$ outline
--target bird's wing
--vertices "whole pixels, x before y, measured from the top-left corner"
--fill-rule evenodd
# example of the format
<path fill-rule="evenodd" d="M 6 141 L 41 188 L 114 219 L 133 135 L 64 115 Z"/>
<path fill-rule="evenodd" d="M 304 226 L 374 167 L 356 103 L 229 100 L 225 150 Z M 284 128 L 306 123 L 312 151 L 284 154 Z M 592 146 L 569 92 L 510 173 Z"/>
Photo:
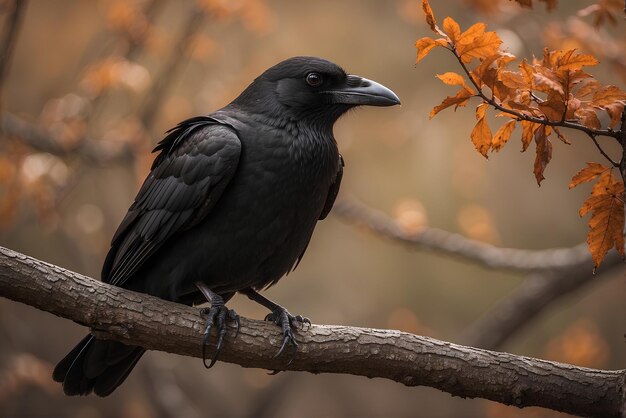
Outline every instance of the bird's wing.
<path fill-rule="evenodd" d="M 168 133 L 154 150 L 161 151 L 154 161 L 151 171 L 113 238 L 111 247 L 103 266 L 102 281 L 120 286 L 133 275 L 149 257 L 173 235 L 196 224 L 208 215 L 235 173 L 240 157 L 241 143 L 233 128 L 210 117 L 198 117 L 184 121 Z"/>
<path fill-rule="evenodd" d="M 333 206 L 339 191 L 343 174 L 344 161 L 342 156 L 339 154 L 339 164 L 338 171 L 336 177 L 329 190 L 327 196 L 325 204 L 323 209 L 319 217 L 319 221 L 325 219 L 331 210 Z"/>

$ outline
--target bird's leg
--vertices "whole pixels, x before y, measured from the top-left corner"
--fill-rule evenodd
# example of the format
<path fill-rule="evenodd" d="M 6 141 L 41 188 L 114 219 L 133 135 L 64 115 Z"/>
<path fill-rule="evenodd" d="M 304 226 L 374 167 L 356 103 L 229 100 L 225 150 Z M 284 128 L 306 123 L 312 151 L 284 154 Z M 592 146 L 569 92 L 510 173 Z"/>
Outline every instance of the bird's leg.
<path fill-rule="evenodd" d="M 271 313 L 266 316 L 264 320 L 273 322 L 282 328 L 283 336 L 283 340 L 280 348 L 274 357 L 280 356 L 289 342 L 293 347 L 293 355 L 289 362 L 293 361 L 298 345 L 292 332 L 292 328 L 303 328 L 304 324 L 311 325 L 310 319 L 299 315 L 295 316 L 291 315 L 285 308 L 271 301 L 249 287 L 248 289 L 239 291 L 247 296 L 247 297 L 271 310 Z"/>
<path fill-rule="evenodd" d="M 236 322 L 236 338 L 238 334 L 240 326 L 240 319 L 234 310 L 226 308 L 222 297 L 210 289 L 203 282 L 196 282 L 195 285 L 211 305 L 209 308 L 201 308 L 200 313 L 207 316 L 207 324 L 204 333 L 202 352 L 203 363 L 206 368 L 211 368 L 217 360 L 222 347 L 223 342 L 226 331 L 226 319 L 231 320 Z M 208 367 L 206 361 L 206 349 L 210 335 L 210 330 L 215 325 L 217 329 L 218 339 L 215 352 Z"/>

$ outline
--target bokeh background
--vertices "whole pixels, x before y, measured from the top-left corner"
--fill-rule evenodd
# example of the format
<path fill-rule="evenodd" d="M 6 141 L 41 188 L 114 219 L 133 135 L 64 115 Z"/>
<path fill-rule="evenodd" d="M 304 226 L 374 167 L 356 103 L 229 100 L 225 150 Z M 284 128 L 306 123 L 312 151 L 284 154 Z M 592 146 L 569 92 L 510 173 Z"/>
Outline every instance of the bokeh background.
<path fill-rule="evenodd" d="M 588 161 L 601 161 L 597 151 L 585 136 L 567 133 L 572 145 L 554 142 L 554 157 L 545 173 L 547 178 L 539 189 L 532 174 L 533 150 L 521 155 L 518 131 L 504 150 L 487 160 L 476 152 L 468 137 L 475 122 L 473 108 L 445 111 L 429 121 L 428 111 L 455 90 L 436 80 L 435 74 L 460 70 L 451 54 L 435 50 L 416 66 L 414 40 L 430 35 L 417 0 L 351 0 L 306 2 L 286 0 L 140 0 L 122 1 L 30 0 L 26 6 L 10 66 L 2 84 L 1 109 L 4 132 L 0 138 L 0 245 L 97 278 L 111 237 L 146 174 L 152 157 L 149 152 L 167 129 L 186 117 L 210 112 L 228 103 L 255 77 L 274 63 L 294 55 L 314 55 L 332 60 L 352 72 L 383 83 L 400 95 L 402 107 L 360 109 L 341 118 L 334 131 L 346 164 L 341 195 L 387 213 L 410 232 L 430 225 L 498 246 L 532 249 L 575 246 L 586 239 L 586 223 L 577 212 L 589 189 L 567 190 L 569 179 Z M 110 397 L 67 398 L 49 376 L 54 365 L 87 330 L 81 326 L 5 299 L 0 299 L 0 417 L 48 416 L 86 418 L 123 417 L 403 417 L 564 416 L 540 408 L 520 410 L 481 400 L 463 400 L 429 388 L 409 388 L 389 381 L 341 375 L 278 374 L 221 363 L 208 372 L 199 360 L 150 351 L 124 384 Z M 309 316 L 316 323 L 397 329 L 461 343 L 463 333 L 524 281 L 525 274 L 493 270 L 438 253 L 411 250 L 355 226 L 335 215 L 320 223 L 301 266 L 266 294 L 294 312 Z M 599 269 L 593 279 L 589 262 L 589 284 L 551 304 L 498 348 L 509 352 L 600 368 L 625 368 L 626 313 L 624 267 Z M 549 13 L 542 2 L 529 11 L 510 1 L 431 0 L 437 19 L 451 15 L 465 28 L 481 20 L 497 31 L 511 52 L 526 59 L 541 53 L 544 44 L 554 48 L 577 47 L 597 55 L 603 63 L 591 71 L 602 82 L 625 87 L 624 47 L 614 33 L 623 33 L 624 22 L 592 28 L 593 16 L 578 16 L 577 11 L 595 2 L 566 0 Z M 229 305 L 244 316 L 261 319 L 267 312 L 243 297 L 236 297 Z M 0 32 L 7 28 L 14 0 L 0 0 Z"/>

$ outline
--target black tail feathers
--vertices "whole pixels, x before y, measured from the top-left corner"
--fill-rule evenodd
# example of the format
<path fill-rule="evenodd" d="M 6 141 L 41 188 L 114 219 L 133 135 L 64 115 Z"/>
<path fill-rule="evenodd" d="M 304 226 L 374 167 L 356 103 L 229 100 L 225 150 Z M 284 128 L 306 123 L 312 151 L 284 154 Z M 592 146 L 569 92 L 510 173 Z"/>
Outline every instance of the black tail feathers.
<path fill-rule="evenodd" d="M 124 345 L 120 342 L 105 340 L 99 340 L 89 334 L 75 346 L 56 366 L 53 373 L 53 380 L 62 383 L 65 394 L 70 396 L 77 395 L 87 395 L 92 392 L 99 396 L 109 396 L 118 386 L 123 383 L 145 351 L 142 347 Z"/>

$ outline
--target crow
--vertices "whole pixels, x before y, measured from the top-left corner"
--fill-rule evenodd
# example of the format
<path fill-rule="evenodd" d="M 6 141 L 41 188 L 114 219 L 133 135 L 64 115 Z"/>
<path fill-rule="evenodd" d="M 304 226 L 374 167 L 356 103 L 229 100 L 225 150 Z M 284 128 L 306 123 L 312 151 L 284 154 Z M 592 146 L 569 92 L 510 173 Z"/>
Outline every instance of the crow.
<path fill-rule="evenodd" d="M 334 122 L 348 110 L 361 105 L 390 106 L 401 103 L 392 91 L 378 83 L 346 72 L 336 64 L 316 57 L 293 57 L 271 67 L 258 77 L 230 104 L 214 113 L 185 120 L 169 131 L 153 152 L 158 152 L 148 176 L 114 235 L 100 275 L 103 282 L 188 305 L 210 302 L 210 307 L 201 311 L 207 318 L 204 347 L 214 326 L 218 331 L 217 349 L 208 368 L 217 360 L 229 320 L 239 321 L 237 314 L 224 306 L 238 291 L 269 309 L 267 319 L 281 327 L 283 335 L 279 356 L 287 344 L 298 347 L 291 329 L 311 322 L 305 317 L 292 315 L 284 308 L 257 292 L 274 284 L 299 264 L 317 223 L 329 214 L 339 190 L 344 164 L 333 135 Z M 144 348 L 96 338 L 89 334 L 57 365 L 53 373 L 54 380 L 62 383 L 65 395 L 109 395 L 125 380 L 144 352 Z"/>

